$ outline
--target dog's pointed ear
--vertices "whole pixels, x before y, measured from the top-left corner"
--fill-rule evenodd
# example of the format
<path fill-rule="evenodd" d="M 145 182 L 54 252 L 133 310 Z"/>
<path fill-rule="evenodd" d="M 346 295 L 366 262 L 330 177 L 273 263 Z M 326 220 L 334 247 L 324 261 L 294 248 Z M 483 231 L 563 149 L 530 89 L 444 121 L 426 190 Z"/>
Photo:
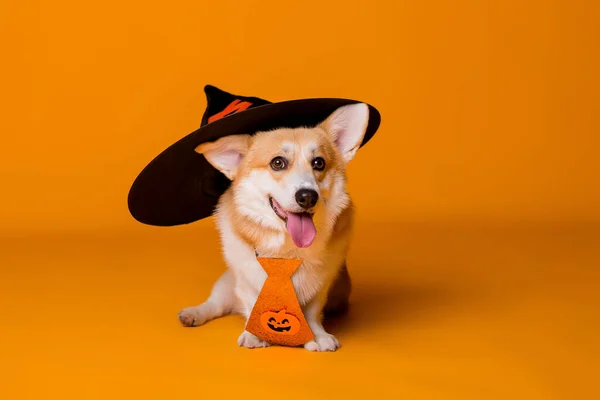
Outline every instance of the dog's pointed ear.
<path fill-rule="evenodd" d="M 346 163 L 353 159 L 363 140 L 368 125 L 369 117 L 369 109 L 367 105 L 363 103 L 357 103 L 340 107 L 329 116 L 320 126 L 329 134 L 342 155 Z"/>
<path fill-rule="evenodd" d="M 234 135 L 226 136 L 215 141 L 201 144 L 195 148 L 196 152 L 204 155 L 208 162 L 231 180 L 233 180 L 237 172 L 243 158 L 246 154 L 250 145 L 250 135 L 245 134 L 241 135 Z"/>

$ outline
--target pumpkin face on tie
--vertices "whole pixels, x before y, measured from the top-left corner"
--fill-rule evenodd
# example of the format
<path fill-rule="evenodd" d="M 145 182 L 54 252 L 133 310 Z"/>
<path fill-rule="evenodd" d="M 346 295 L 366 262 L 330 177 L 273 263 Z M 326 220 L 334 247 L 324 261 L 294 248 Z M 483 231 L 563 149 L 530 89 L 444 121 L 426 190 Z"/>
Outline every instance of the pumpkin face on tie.
<path fill-rule="evenodd" d="M 287 313 L 285 309 L 278 312 L 269 311 L 262 314 L 260 320 L 264 329 L 278 334 L 287 335 L 294 335 L 300 330 L 300 321 L 293 315 Z"/>

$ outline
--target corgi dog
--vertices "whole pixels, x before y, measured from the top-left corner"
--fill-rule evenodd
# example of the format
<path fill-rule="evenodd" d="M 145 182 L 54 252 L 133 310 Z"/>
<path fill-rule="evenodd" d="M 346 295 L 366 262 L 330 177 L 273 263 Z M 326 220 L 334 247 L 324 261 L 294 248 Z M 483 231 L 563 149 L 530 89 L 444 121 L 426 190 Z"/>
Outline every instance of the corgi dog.
<path fill-rule="evenodd" d="M 230 314 L 239 314 L 248 319 L 267 276 L 255 257 L 297 258 L 304 260 L 291 279 L 306 319 L 314 335 L 314 339 L 305 344 L 304 348 L 311 351 L 336 351 L 340 346 L 338 339 L 327 332 L 322 324 L 323 315 L 344 311 L 348 304 L 351 288 L 351 282 L 346 263 L 353 223 L 353 204 L 346 190 L 346 166 L 354 157 L 363 140 L 369 120 L 369 108 L 364 102 L 340 107 L 315 127 L 284 128 L 252 134 L 231 135 L 198 146 L 195 151 L 204 155 L 208 162 L 233 182 L 220 198 L 214 214 L 227 269 L 214 285 L 209 296 L 202 304 L 180 310 L 179 319 L 183 326 L 199 326 L 213 319 Z M 238 337 L 238 345 L 248 348 L 266 347 L 271 345 L 245 330 Z"/>

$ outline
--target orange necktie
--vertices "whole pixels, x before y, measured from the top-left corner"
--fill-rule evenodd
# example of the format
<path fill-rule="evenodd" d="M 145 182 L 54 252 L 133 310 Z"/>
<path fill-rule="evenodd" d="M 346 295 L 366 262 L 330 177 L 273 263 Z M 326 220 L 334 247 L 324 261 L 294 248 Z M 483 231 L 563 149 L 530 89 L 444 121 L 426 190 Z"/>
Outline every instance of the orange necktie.
<path fill-rule="evenodd" d="M 264 258 L 258 257 L 256 258 L 268 275 L 248 320 L 246 330 L 268 343 L 286 346 L 297 346 L 302 345 L 313 339 L 314 335 L 307 322 L 302 312 L 291 278 L 293 274 L 302 262 L 302 260 L 296 259 Z"/>

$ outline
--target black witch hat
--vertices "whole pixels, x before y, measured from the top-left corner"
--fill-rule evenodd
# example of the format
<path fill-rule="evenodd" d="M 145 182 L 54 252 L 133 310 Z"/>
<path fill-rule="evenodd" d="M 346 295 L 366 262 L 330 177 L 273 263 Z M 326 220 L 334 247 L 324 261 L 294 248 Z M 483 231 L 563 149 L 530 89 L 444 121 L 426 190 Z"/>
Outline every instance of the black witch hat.
<path fill-rule="evenodd" d="M 322 122 L 339 107 L 360 102 L 355 100 L 335 98 L 317 98 L 286 101 L 274 103 L 255 97 L 238 96 L 208 85 L 204 88 L 207 98 L 207 107 L 202 119 L 200 128 L 184 137 L 166 149 L 145 167 L 138 176 L 131 187 L 128 198 L 129 211 L 136 220 L 145 224 L 159 226 L 172 226 L 190 223 L 211 216 L 219 198 L 229 186 L 231 181 L 209 163 L 202 154 L 197 153 L 195 149 L 202 143 L 211 142 L 228 135 L 239 134 L 249 134 L 279 128 L 291 128 L 315 126 Z M 371 139 L 379 127 L 381 119 L 379 112 L 369 104 L 369 121 L 361 147 Z"/>

